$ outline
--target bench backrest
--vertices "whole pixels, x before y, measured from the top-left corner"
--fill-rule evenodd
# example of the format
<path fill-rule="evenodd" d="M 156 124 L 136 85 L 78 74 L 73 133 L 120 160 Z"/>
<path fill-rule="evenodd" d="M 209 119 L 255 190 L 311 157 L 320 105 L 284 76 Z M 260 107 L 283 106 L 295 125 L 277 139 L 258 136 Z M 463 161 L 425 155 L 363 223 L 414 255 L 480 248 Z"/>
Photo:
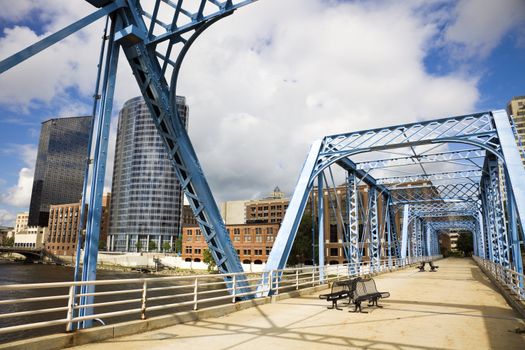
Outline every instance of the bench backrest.
<path fill-rule="evenodd" d="M 334 281 L 331 288 L 331 293 L 335 293 L 345 291 L 349 290 L 348 289 L 348 282 L 346 281 Z"/>
<path fill-rule="evenodd" d="M 375 282 L 372 278 L 368 278 L 370 279 L 360 279 L 356 282 L 356 286 L 355 290 L 354 297 L 358 298 L 357 297 L 365 295 L 378 293 Z"/>

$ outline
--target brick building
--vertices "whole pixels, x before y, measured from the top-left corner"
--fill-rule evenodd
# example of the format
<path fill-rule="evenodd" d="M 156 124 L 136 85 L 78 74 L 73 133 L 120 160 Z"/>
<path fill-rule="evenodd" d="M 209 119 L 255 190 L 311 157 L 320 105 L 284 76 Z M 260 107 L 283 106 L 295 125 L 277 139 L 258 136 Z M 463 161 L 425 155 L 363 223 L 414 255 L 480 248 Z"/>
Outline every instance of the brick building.
<path fill-rule="evenodd" d="M 77 236 L 80 222 L 80 203 L 74 203 L 70 204 L 52 205 L 51 204 L 49 214 L 48 233 L 45 242 L 45 249 L 50 252 L 57 255 L 65 255 L 72 256 L 76 255 Z M 110 194 L 103 195 L 102 210 L 102 215 L 100 227 L 101 228 L 99 240 L 99 247 L 106 247 L 107 236 L 109 225 L 109 212 Z"/>
<path fill-rule="evenodd" d="M 242 224 L 238 225 L 227 225 L 226 227 L 234 247 L 236 249 L 242 263 L 248 263 L 261 264 L 266 262 L 267 260 L 279 229 L 279 224 Z M 187 261 L 201 262 L 203 258 L 203 251 L 208 248 L 201 231 L 198 226 L 189 226 L 183 227 L 182 246 L 182 258 Z"/>

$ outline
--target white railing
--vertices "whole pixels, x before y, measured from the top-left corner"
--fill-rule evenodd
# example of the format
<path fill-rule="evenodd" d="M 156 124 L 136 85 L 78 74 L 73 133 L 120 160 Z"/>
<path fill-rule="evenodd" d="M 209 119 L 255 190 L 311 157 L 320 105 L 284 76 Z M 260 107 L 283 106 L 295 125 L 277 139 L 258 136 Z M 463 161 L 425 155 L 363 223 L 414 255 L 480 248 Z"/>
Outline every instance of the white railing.
<path fill-rule="evenodd" d="M 485 259 L 475 256 L 473 256 L 474 260 L 479 264 L 477 265 L 482 265 L 485 269 L 487 271 L 503 285 L 507 287 L 511 292 L 514 295 L 520 300 L 525 301 L 525 288 L 524 290 L 525 275 L 514 270 L 504 267 L 489 260 Z"/>
<path fill-rule="evenodd" d="M 51 326 L 65 325 L 66 331 L 73 331 L 77 323 L 88 320 L 106 320 L 112 318 L 115 323 L 124 321 L 123 316 L 130 320 L 129 315 L 145 320 L 147 316 L 160 315 L 167 310 L 183 311 L 200 309 L 210 306 L 221 304 L 234 303 L 241 299 L 253 298 L 295 290 L 327 283 L 339 279 L 395 270 L 425 260 L 434 260 L 442 256 L 399 259 L 385 259 L 380 261 L 380 266 L 372 270 L 368 262 L 357 265 L 342 264 L 342 265 L 309 266 L 256 273 L 244 273 L 201 275 L 109 280 L 100 280 L 89 282 L 70 282 L 0 285 L 0 295 L 15 295 L 21 291 L 38 290 L 41 297 L 8 298 L 0 301 L 0 335 Z M 96 286 L 96 292 L 79 294 L 80 286 Z M 76 316 L 80 308 L 93 308 L 92 314 L 81 317 Z M 94 297 L 92 304 L 79 306 L 79 300 L 83 297 Z"/>

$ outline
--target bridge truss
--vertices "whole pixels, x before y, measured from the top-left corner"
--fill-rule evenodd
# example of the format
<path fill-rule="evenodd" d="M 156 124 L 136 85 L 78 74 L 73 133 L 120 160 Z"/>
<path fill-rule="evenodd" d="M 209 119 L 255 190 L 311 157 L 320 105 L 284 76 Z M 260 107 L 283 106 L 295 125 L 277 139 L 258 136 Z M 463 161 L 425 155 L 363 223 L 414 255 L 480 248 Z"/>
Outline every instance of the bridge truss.
<path fill-rule="evenodd" d="M 472 231 L 476 255 L 522 273 L 523 229 L 525 222 L 525 173 L 509 118 L 504 111 L 490 111 L 481 113 L 371 130 L 327 136 L 313 143 L 304 165 L 266 266 L 267 271 L 284 269 L 309 198 L 313 198 L 311 214 L 317 217 L 318 251 L 318 265 L 325 266 L 325 222 L 330 222 L 328 236 L 335 226 L 334 238 L 339 244 L 351 270 L 366 260 L 372 271 L 379 268 L 381 260 L 386 259 L 392 264 L 395 258 L 430 256 L 439 252 L 438 235 L 445 230 L 456 228 Z M 84 260 L 81 276 L 78 259 L 76 280 L 95 281 L 109 128 L 119 54 L 124 53 L 166 148 L 183 189 L 219 269 L 223 273 L 241 272 L 242 268 L 187 133 L 179 117 L 175 102 L 179 72 L 186 53 L 199 35 L 214 23 L 256 0 L 86 0 L 97 8 L 93 13 L 20 52 L 0 62 L 0 74 L 102 17 L 108 18 L 100 56 L 93 112 L 92 152 L 86 167 L 86 175 L 92 173 L 89 196 L 87 180 L 84 186 L 84 202 L 88 202 L 85 242 L 78 242 L 77 247 L 84 246 Z M 86 284 L 81 291 L 81 305 L 92 305 L 94 286 Z M 90 307 L 81 307 L 80 317 L 92 314 Z M 87 316 L 81 327 L 92 326 Z M 243 285 L 243 280 L 236 280 L 237 285 Z"/>
<path fill-rule="evenodd" d="M 319 224 L 326 220 L 339 223 L 341 233 L 319 240 L 319 251 L 326 252 L 324 245 L 338 240 L 343 242 L 345 257 L 350 264 L 368 261 L 373 272 L 381 259 L 433 256 L 440 253 L 438 235 L 453 229 L 469 231 L 473 234 L 474 254 L 521 273 L 523 269 L 522 261 L 525 220 L 525 196 L 523 184 L 525 173 L 511 120 L 505 111 L 499 110 L 351 133 L 327 136 L 312 145 L 268 262 L 269 270 L 284 267 L 305 208 L 308 193 L 315 192 L 318 198 L 324 197 L 331 201 L 329 182 L 336 188 L 344 188 L 344 198 L 337 198 L 332 206 L 339 207 L 340 214 L 332 214 L 318 209 Z M 334 166 L 344 173 L 343 180 L 336 186 Z M 324 254 L 319 254 L 319 265 L 324 265 L 326 261 Z M 323 234 L 323 228 L 318 228 L 319 234 Z"/>

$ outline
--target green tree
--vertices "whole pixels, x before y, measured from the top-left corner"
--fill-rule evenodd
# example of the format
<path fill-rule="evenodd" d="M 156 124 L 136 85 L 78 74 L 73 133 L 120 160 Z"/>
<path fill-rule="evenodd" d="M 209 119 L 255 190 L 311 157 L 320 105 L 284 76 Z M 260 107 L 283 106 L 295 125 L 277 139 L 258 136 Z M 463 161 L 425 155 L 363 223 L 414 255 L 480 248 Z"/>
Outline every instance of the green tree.
<path fill-rule="evenodd" d="M 171 246 L 169 242 L 165 241 L 166 242 L 163 242 L 162 248 L 164 252 L 170 251 L 171 250 Z"/>
<path fill-rule="evenodd" d="M 208 266 L 208 271 L 212 271 L 215 268 L 216 264 L 211 253 L 209 249 L 205 249 L 203 252 L 203 262 L 207 264 Z"/>
<path fill-rule="evenodd" d="M 107 244 L 105 240 L 100 240 L 99 243 L 99 250 L 104 251 L 106 250 L 107 246 Z"/>
<path fill-rule="evenodd" d="M 464 256 L 471 256 L 473 251 L 473 240 L 472 233 L 468 231 L 464 231 L 459 234 L 459 235 L 457 243 L 457 249 L 462 252 L 463 252 Z"/>
<path fill-rule="evenodd" d="M 157 245 L 155 241 L 151 240 L 148 243 L 148 251 L 155 251 L 157 249 Z"/>
<path fill-rule="evenodd" d="M 142 250 L 143 246 L 140 240 L 139 239 L 136 243 L 135 248 L 136 246 L 137 252 L 140 252 Z"/>
<path fill-rule="evenodd" d="M 179 237 L 175 240 L 174 246 L 175 250 L 177 253 L 181 253 L 182 251 L 182 239 L 183 238 Z"/>
<path fill-rule="evenodd" d="M 305 260 L 312 260 L 312 220 L 311 215 L 309 210 L 306 210 L 303 216 L 298 229 L 288 260 L 288 265 L 294 265 L 305 262 Z"/>
<path fill-rule="evenodd" d="M 14 246 L 14 237 L 8 237 L 10 238 L 6 238 L 4 242 L 4 246 L 10 247 Z"/>

